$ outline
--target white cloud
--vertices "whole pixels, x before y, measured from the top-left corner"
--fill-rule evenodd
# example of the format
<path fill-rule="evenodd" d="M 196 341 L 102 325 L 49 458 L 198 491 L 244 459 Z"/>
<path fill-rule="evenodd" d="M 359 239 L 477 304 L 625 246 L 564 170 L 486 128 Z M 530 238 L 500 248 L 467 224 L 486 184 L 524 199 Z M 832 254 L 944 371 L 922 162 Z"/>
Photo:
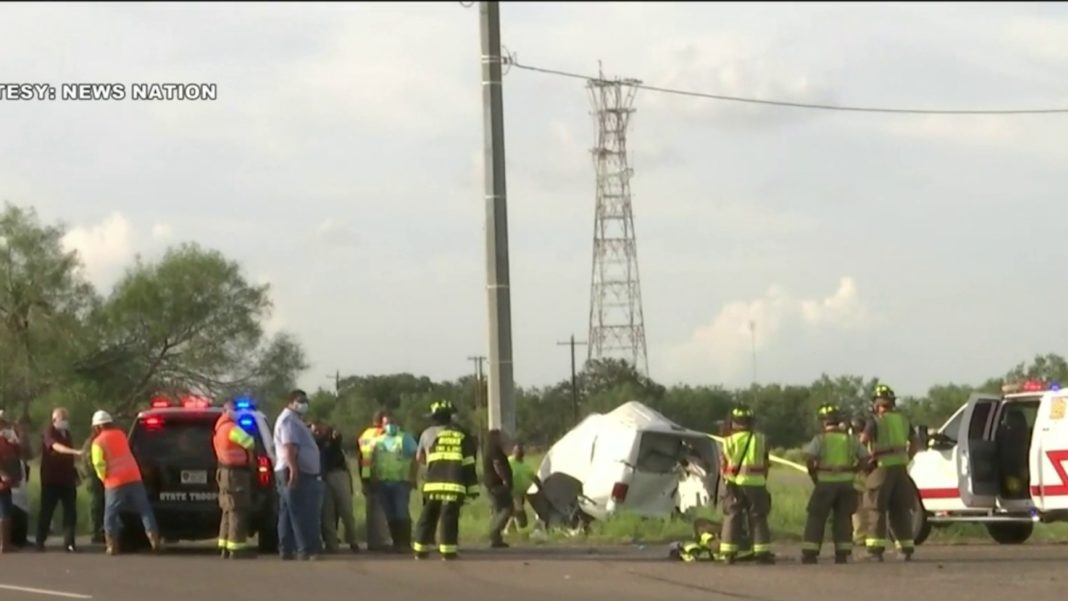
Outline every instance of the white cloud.
<path fill-rule="evenodd" d="M 170 224 L 162 223 L 156 223 L 153 227 L 151 232 L 153 239 L 161 241 L 170 240 L 173 236 L 173 228 Z"/>
<path fill-rule="evenodd" d="M 133 232 L 129 222 L 122 213 L 114 212 L 97 225 L 77 226 L 70 229 L 64 237 L 62 241 L 66 250 L 77 250 L 84 264 L 86 274 L 93 283 L 102 286 L 111 283 L 121 268 L 133 257 Z"/>
<path fill-rule="evenodd" d="M 1035 58 L 1057 64 L 1063 64 L 1068 62 L 1068 20 L 1033 17 L 1019 17 L 1010 19 L 1006 27 L 1005 39 L 1010 44 Z"/>
<path fill-rule="evenodd" d="M 350 247 L 356 244 L 358 237 L 353 227 L 346 222 L 336 219 L 332 217 L 328 217 L 319 223 L 315 228 L 315 235 L 317 239 L 332 246 L 343 247 Z"/>
<path fill-rule="evenodd" d="M 711 378 L 715 381 L 734 383 L 744 381 L 749 372 L 752 351 L 791 354 L 798 358 L 805 353 L 805 341 L 827 332 L 839 334 L 866 330 L 873 322 L 871 312 L 862 301 L 853 278 L 846 276 L 841 278 L 837 289 L 829 296 L 814 299 L 796 298 L 777 285 L 771 285 L 763 296 L 749 301 L 734 301 L 723 306 L 711 322 L 696 329 L 688 341 L 667 350 L 663 373 L 689 380 Z"/>

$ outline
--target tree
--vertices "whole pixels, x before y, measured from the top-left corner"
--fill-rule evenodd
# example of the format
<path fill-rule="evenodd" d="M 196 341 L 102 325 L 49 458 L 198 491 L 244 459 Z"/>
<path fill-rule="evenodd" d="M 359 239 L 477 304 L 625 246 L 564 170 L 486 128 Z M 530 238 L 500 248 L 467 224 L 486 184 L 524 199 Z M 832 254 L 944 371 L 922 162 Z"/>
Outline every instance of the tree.
<path fill-rule="evenodd" d="M 34 209 L 24 209 L 5 203 L 0 219 L 0 403 L 19 407 L 23 418 L 30 416 L 30 401 L 69 378 L 69 356 L 82 347 L 82 323 L 97 301 L 93 288 L 79 274 L 80 262 L 75 252 L 63 250 L 63 227 L 41 225 Z"/>
<path fill-rule="evenodd" d="M 1039 380 L 1049 382 L 1068 383 L 1068 361 L 1059 355 L 1050 353 L 1043 355 L 1037 355 L 1030 364 L 1020 363 L 1008 372 L 1004 378 L 1005 382 L 1021 382 L 1025 380 Z"/>
<path fill-rule="evenodd" d="M 138 262 L 127 271 L 95 318 L 101 339 L 99 350 L 82 362 L 81 369 L 111 394 L 114 409 L 122 415 L 156 391 L 178 393 L 195 390 L 222 397 L 228 392 L 260 386 L 273 391 L 290 383 L 296 372 L 304 368 L 303 354 L 291 338 L 281 336 L 262 348 L 263 331 L 261 324 L 271 311 L 267 285 L 252 286 L 242 274 L 239 265 L 216 252 L 188 243 L 169 250 L 157 264 Z M 280 373 L 267 373 L 272 368 L 280 368 Z"/>

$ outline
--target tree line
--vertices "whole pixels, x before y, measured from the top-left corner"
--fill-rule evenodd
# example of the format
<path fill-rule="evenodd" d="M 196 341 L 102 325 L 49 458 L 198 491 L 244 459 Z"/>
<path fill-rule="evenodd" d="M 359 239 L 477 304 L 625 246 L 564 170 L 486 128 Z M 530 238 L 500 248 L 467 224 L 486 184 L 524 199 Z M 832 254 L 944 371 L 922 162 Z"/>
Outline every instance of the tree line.
<path fill-rule="evenodd" d="M 37 427 L 47 422 L 53 406 L 67 406 L 75 433 L 85 433 L 93 410 L 104 407 L 120 419 L 133 417 L 157 391 L 178 394 L 192 390 L 223 398 L 237 393 L 252 394 L 272 417 L 307 366 L 303 349 L 293 335 L 283 332 L 269 337 L 263 330 L 271 309 L 268 286 L 250 284 L 238 264 L 218 252 L 187 242 L 170 248 L 157 261 L 134 260 L 111 291 L 99 291 L 84 278 L 78 253 L 63 248 L 64 226 L 42 223 L 34 210 L 5 204 L 0 215 L 0 408 Z M 570 378 L 544 387 L 516 387 L 517 436 L 530 446 L 546 448 L 589 413 L 610 411 L 626 401 L 639 400 L 684 426 L 706 432 L 714 431 L 734 404 L 751 405 L 774 447 L 795 448 L 816 432 L 815 408 L 832 401 L 856 417 L 867 414 L 870 394 L 879 378 L 853 375 L 823 375 L 809 385 L 764 384 L 734 390 L 719 386 L 660 385 L 618 359 L 587 362 L 577 379 L 577 406 L 573 400 Z M 426 425 L 425 413 L 432 399 L 449 399 L 459 408 L 461 420 L 474 430 L 484 429 L 486 386 L 470 375 L 446 382 L 406 373 L 385 375 L 352 375 L 338 379 L 336 390 L 320 389 L 312 394 L 311 417 L 331 423 L 353 440 L 379 408 L 389 409 L 409 429 L 417 432 Z M 937 384 L 920 397 L 900 399 L 900 404 L 915 422 L 936 427 L 955 412 L 973 391 L 999 392 L 1003 382 L 1039 379 L 1068 382 L 1068 364 L 1062 356 L 1046 353 L 977 384 Z"/>
<path fill-rule="evenodd" d="M 746 404 L 754 409 L 759 425 L 775 448 L 797 449 L 817 432 L 816 409 L 824 403 L 837 403 L 850 417 L 870 417 L 870 398 L 879 378 L 850 375 L 822 375 L 809 385 L 755 385 L 738 390 L 715 386 L 663 386 L 637 372 L 629 363 L 617 360 L 592 360 L 577 377 L 578 405 L 576 413 L 569 379 L 550 386 L 516 389 L 517 437 L 531 447 L 547 448 L 589 413 L 605 413 L 628 401 L 639 400 L 683 426 L 705 432 L 715 432 L 735 404 Z M 341 379 L 339 391 L 318 390 L 312 397 L 311 416 L 329 422 L 346 432 L 357 432 L 369 424 L 373 412 L 381 407 L 390 410 L 406 428 L 417 432 L 426 425 L 425 413 L 432 399 L 447 398 L 458 407 L 461 421 L 474 429 L 484 429 L 486 384 L 469 375 L 453 381 L 438 382 L 410 374 L 369 376 L 352 376 Z M 977 384 L 944 384 L 932 386 L 923 397 L 899 397 L 899 405 L 915 424 L 937 428 L 963 405 L 974 391 L 999 394 L 1004 383 L 1034 379 L 1068 383 L 1068 363 L 1060 355 L 1046 354 L 1015 366 L 1002 375 Z"/>

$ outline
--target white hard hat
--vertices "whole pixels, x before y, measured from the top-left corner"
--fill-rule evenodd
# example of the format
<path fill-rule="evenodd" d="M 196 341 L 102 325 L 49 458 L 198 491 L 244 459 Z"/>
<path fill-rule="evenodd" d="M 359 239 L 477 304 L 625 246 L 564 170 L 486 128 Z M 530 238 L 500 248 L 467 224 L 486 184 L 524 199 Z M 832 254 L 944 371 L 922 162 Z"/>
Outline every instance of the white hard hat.
<path fill-rule="evenodd" d="M 113 421 L 112 416 L 107 412 L 102 410 L 98 410 L 93 414 L 91 422 L 91 426 L 97 426 L 112 423 Z"/>

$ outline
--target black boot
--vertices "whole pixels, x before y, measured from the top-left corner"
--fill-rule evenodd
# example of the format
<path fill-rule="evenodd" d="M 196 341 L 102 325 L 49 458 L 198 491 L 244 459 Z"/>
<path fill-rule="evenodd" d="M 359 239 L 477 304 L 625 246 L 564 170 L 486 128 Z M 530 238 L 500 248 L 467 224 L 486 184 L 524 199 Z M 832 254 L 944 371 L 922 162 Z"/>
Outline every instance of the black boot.
<path fill-rule="evenodd" d="M 806 551 L 802 551 L 801 563 L 807 565 L 813 565 L 818 563 L 818 552 L 805 550 Z"/>
<path fill-rule="evenodd" d="M 851 554 L 847 551 L 840 551 L 835 553 L 835 564 L 839 564 L 839 565 L 848 563 L 848 559 Z"/>

